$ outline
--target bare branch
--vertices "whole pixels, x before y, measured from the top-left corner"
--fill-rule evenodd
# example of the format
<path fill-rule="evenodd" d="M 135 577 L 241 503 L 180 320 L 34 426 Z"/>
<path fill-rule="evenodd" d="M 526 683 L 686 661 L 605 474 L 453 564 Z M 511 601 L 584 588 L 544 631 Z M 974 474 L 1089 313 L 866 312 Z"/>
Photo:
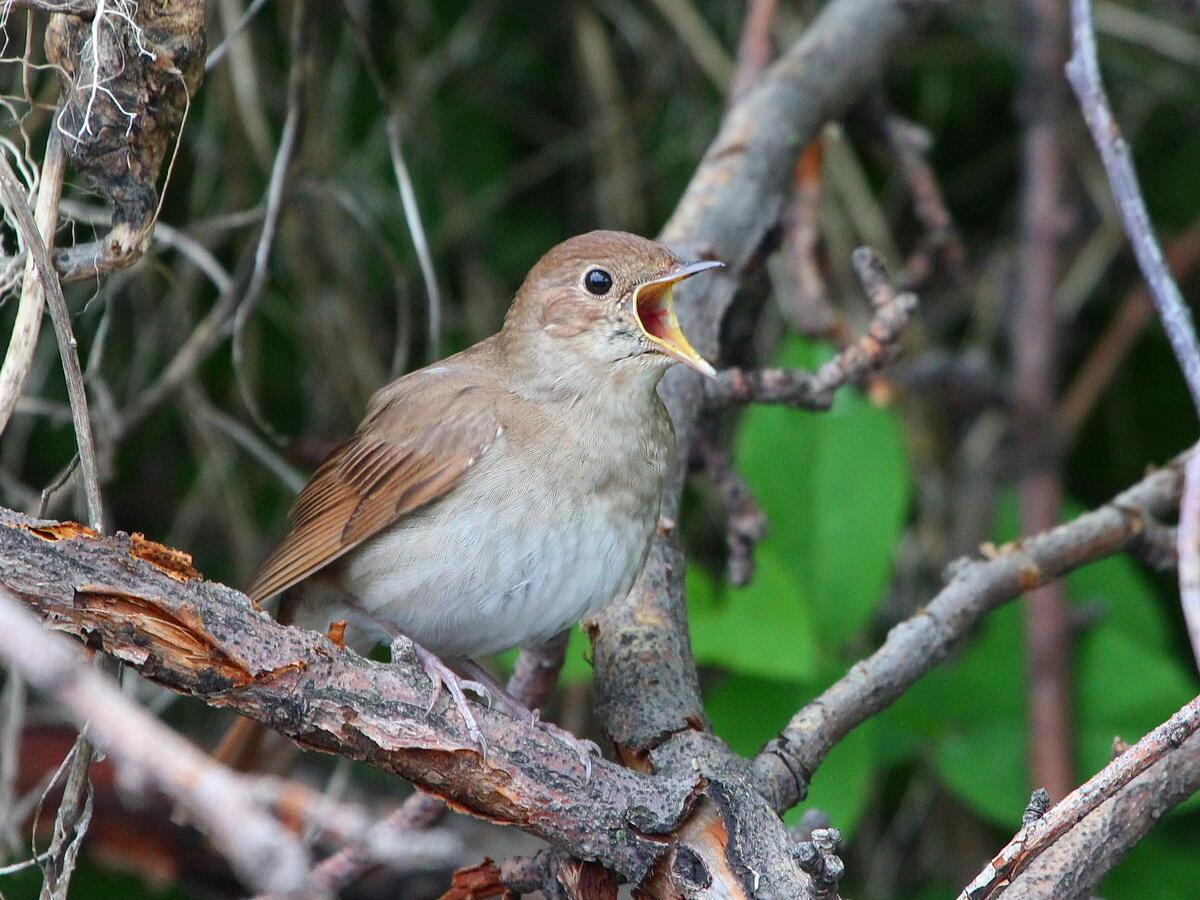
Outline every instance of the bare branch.
<path fill-rule="evenodd" d="M 381 828 L 358 810 L 341 806 L 299 784 L 245 777 L 223 768 L 126 697 L 94 668 L 86 665 L 69 642 L 48 634 L 9 591 L 0 587 L 0 655 L 35 687 L 52 695 L 80 724 L 87 723 L 90 738 L 117 762 L 123 782 L 137 786 L 146 778 L 174 799 L 196 820 L 247 883 L 282 890 L 304 887 L 307 871 L 305 851 L 282 820 L 314 823 L 322 833 L 365 846 L 365 852 L 417 868 L 443 865 L 461 850 L 449 835 L 404 836 L 388 827 Z"/>
<path fill-rule="evenodd" d="M 1124 227 L 1196 407 L 1200 412 L 1200 349 L 1190 312 L 1165 262 L 1141 193 L 1130 150 L 1112 114 L 1099 69 L 1090 0 L 1071 0 L 1073 54 L 1066 66 L 1067 76 L 1077 96 L 1086 122 L 1103 162 Z"/>
<path fill-rule="evenodd" d="M 672 842 L 670 836 L 691 806 L 701 780 L 693 772 L 647 777 L 599 759 L 588 781 L 576 755 L 543 728 L 483 707 L 474 711 L 490 747 L 485 758 L 446 699 L 429 715 L 430 684 L 416 658 L 402 657 L 388 666 L 371 662 L 331 643 L 325 636 L 276 623 L 236 591 L 199 579 L 186 555 L 135 536 L 102 537 L 78 525 L 38 522 L 11 512 L 0 512 L 0 582 L 43 616 L 51 627 L 76 634 L 160 684 L 262 721 L 305 746 L 361 760 L 401 776 L 475 814 L 530 831 L 577 855 L 597 860 L 637 883 Z"/>
<path fill-rule="evenodd" d="M 57 13 L 75 15 L 86 18 L 92 16 L 96 11 L 96 0 L 3 0 L 0 6 L 10 9 L 25 9 L 49 13 Z"/>
<path fill-rule="evenodd" d="M 1164 814 L 1200 789 L 1200 735 L 1194 734 L 1178 748 L 1167 752 L 1156 762 L 1066 832 L 1027 865 L 1002 892 L 1001 896 L 1031 900 L 1084 900 L 1093 896 L 1102 879 L 1159 820 Z"/>
<path fill-rule="evenodd" d="M 912 683 L 948 656 L 959 640 L 988 612 L 1007 601 L 1087 563 L 1125 549 L 1138 540 L 1147 518 L 1155 518 L 1174 508 L 1181 494 L 1185 456 L 1152 473 L 1105 505 L 1066 524 L 999 549 L 985 559 L 961 560 L 950 567 L 948 585 L 913 617 L 894 627 L 879 650 L 853 667 L 844 677 L 796 714 L 780 736 L 769 743 L 753 762 L 760 788 L 776 810 L 788 809 L 804 797 L 811 779 L 831 748 L 856 726 L 894 702 Z"/>
<path fill-rule="evenodd" d="M 26 378 L 32 365 L 44 311 L 45 293 L 34 259 L 26 253 L 19 305 L 0 375 L 0 432 L 4 431 L 20 396 Z M 60 137 L 52 132 L 47 141 L 35 204 L 34 219 L 37 231 L 48 249 L 53 247 L 66 159 Z"/>
<path fill-rule="evenodd" d="M 756 402 L 780 403 L 800 408 L 823 410 L 831 406 L 836 389 L 882 367 L 888 360 L 917 306 L 917 298 L 911 293 L 896 293 L 886 279 L 880 258 L 868 248 L 860 248 L 855 254 L 855 262 L 876 311 L 866 333 L 812 373 L 785 369 L 765 369 L 747 372 L 739 369 L 730 369 L 720 372 L 715 380 L 705 383 L 706 401 L 715 406 Z"/>
<path fill-rule="evenodd" d="M 1073 54 L 1065 68 L 1107 173 L 1122 221 L 1155 305 L 1184 376 L 1196 410 L 1200 414 L 1200 349 L 1190 312 L 1163 257 L 1143 199 L 1129 149 L 1112 114 L 1099 70 L 1090 0 L 1071 0 Z M 1200 665 L 1200 465 L 1192 464 L 1187 468 L 1189 483 L 1180 512 L 1179 545 L 1179 566 L 1181 601 L 1195 658 Z"/>
<path fill-rule="evenodd" d="M 1167 754 L 1176 750 L 1200 728 L 1200 697 L 1197 697 L 1119 756 L 1115 760 L 1053 807 L 1043 816 L 1025 825 L 976 878 L 959 894 L 959 900 L 986 900 L 1009 883 L 1034 860 L 1068 831 L 1134 779 Z"/>
<path fill-rule="evenodd" d="M 96 530 L 103 529 L 103 514 L 92 427 L 87 406 L 86 392 L 77 352 L 77 345 L 71 329 L 70 313 L 58 278 L 32 212 L 6 156 L 0 153 L 0 191 L 6 208 L 13 217 L 37 272 L 48 303 L 59 345 L 79 451 L 80 462 L 89 521 Z"/>
<path fill-rule="evenodd" d="M 570 632 L 564 632 L 543 646 L 522 649 L 506 688 L 510 696 L 528 709 L 539 709 L 550 696 L 564 661 Z M 364 875 L 376 863 L 371 857 L 349 847 L 333 854 L 315 867 L 309 884 L 324 890 L 336 891 L 344 888 Z M 440 821 L 447 811 L 446 804 L 434 796 L 417 791 L 384 821 L 398 831 L 427 829 Z"/>

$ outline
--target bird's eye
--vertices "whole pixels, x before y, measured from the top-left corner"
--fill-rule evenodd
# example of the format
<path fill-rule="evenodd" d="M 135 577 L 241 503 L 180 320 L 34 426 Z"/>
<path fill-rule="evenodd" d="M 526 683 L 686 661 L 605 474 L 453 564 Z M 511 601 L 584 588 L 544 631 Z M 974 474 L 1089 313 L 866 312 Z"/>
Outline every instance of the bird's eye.
<path fill-rule="evenodd" d="M 598 296 L 602 296 L 608 293 L 611 289 L 613 285 L 613 280 L 611 275 L 607 271 L 597 268 L 593 268 L 586 273 L 584 277 L 584 283 L 587 290 L 594 295 Z"/>

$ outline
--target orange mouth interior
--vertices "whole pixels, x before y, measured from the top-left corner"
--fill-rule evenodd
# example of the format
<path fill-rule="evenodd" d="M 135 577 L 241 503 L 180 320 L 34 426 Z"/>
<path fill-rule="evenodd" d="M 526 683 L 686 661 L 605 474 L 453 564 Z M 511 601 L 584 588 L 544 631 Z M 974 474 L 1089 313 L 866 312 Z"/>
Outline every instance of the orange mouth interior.
<path fill-rule="evenodd" d="M 634 293 L 634 308 L 636 316 L 645 336 L 665 354 L 710 377 L 715 375 L 715 371 L 690 344 L 680 327 L 674 308 L 673 295 L 673 286 L 679 278 L 672 280 L 665 279 L 642 284 Z"/>
<path fill-rule="evenodd" d="M 680 331 L 674 314 L 671 294 L 672 284 L 648 284 L 637 292 L 636 308 L 638 320 L 646 334 L 660 342 L 669 344 L 673 336 Z"/>

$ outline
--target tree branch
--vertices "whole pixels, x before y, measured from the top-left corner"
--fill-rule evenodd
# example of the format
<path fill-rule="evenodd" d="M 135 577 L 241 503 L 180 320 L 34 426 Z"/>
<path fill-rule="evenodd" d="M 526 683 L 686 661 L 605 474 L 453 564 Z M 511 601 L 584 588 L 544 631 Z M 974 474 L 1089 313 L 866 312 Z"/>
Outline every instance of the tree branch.
<path fill-rule="evenodd" d="M 133 535 L 101 536 L 76 524 L 39 521 L 0 509 L 0 584 L 41 614 L 48 624 L 116 657 L 159 684 L 262 721 L 307 747 L 362 760 L 405 778 L 463 810 L 500 823 L 518 825 L 581 858 L 597 860 L 637 884 L 662 854 L 667 838 L 693 804 L 703 780 L 693 772 L 647 777 L 598 759 L 587 782 L 576 755 L 545 730 L 482 707 L 475 711 L 490 748 L 485 758 L 445 699 L 427 716 L 430 687 L 416 658 L 401 658 L 390 666 L 371 662 L 331 643 L 326 637 L 277 623 L 234 590 L 200 579 L 186 555 Z"/>
<path fill-rule="evenodd" d="M 759 753 L 753 764 L 759 787 L 776 811 L 786 810 L 804 798 L 813 775 L 833 746 L 855 727 L 894 702 L 917 679 L 947 657 L 960 639 L 987 613 L 1007 601 L 1087 563 L 1130 547 L 1142 535 L 1147 521 L 1172 510 L 1179 501 L 1186 455 L 1157 470 L 1103 506 L 1049 531 L 1003 546 L 987 559 L 959 560 L 948 569 L 949 581 L 945 588 L 913 617 L 894 627 L 881 647 L 793 717 L 788 726 Z"/>
<path fill-rule="evenodd" d="M 959 900 L 987 900 L 1008 884 L 1036 858 L 1104 802 L 1167 754 L 1181 747 L 1185 740 L 1200 730 L 1200 697 L 1196 697 L 1165 722 L 1119 756 L 1115 760 L 1039 818 L 1024 826 L 959 896 Z"/>
<path fill-rule="evenodd" d="M 0 656 L 34 686 L 53 696 L 82 727 L 86 723 L 91 740 L 115 759 L 126 782 L 138 786 L 147 778 L 185 808 L 248 884 L 280 890 L 296 890 L 305 886 L 307 853 L 281 819 L 314 824 L 321 832 L 364 847 L 365 853 L 420 867 L 446 864 L 461 851 L 449 835 L 408 836 L 372 821 L 361 812 L 339 805 L 300 784 L 239 775 L 221 766 L 133 702 L 85 661 L 69 641 L 48 634 L 9 591 L 0 587 Z"/>
<path fill-rule="evenodd" d="M 705 383 L 706 401 L 713 406 L 752 403 L 781 403 L 798 408 L 825 410 L 831 407 L 835 390 L 880 368 L 887 362 L 917 306 L 917 297 L 907 292 L 897 294 L 886 277 L 881 258 L 872 249 L 863 247 L 855 251 L 855 265 L 875 308 L 875 313 L 866 333 L 812 373 L 786 369 L 764 369 L 751 371 L 728 369 L 719 372 L 717 378 Z"/>
<path fill-rule="evenodd" d="M 1170 749 L 1159 760 L 1097 807 L 1030 862 L 1002 894 L 1024 900 L 1081 900 L 1092 897 L 1101 880 L 1146 834 L 1166 812 L 1200 790 L 1200 735 L 1194 734 L 1176 749 Z"/>

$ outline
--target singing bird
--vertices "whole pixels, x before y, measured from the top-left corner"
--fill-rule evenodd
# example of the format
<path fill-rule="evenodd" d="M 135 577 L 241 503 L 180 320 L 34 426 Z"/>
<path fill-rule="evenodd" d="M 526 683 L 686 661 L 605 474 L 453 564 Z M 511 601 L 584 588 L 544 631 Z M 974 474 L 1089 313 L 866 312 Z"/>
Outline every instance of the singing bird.
<path fill-rule="evenodd" d="M 626 233 L 595 230 L 555 246 L 533 266 L 514 298 L 499 332 L 464 351 L 398 379 L 376 393 L 358 430 L 326 459 L 294 502 L 285 538 L 263 565 L 249 593 L 258 604 L 287 590 L 295 623 L 323 631 L 334 621 L 347 620 L 346 641 L 359 650 L 402 635 L 411 640 L 437 694 L 448 689 L 474 740 L 483 741 L 462 689 L 480 690 L 454 671 L 460 661 L 520 646 L 535 646 L 628 593 L 646 558 L 659 515 L 661 491 L 674 455 L 674 429 L 655 388 L 669 365 L 678 362 L 711 376 L 714 370 L 686 340 L 676 316 L 671 288 L 681 280 L 723 264 L 714 260 L 684 263 L 660 243 Z"/>

